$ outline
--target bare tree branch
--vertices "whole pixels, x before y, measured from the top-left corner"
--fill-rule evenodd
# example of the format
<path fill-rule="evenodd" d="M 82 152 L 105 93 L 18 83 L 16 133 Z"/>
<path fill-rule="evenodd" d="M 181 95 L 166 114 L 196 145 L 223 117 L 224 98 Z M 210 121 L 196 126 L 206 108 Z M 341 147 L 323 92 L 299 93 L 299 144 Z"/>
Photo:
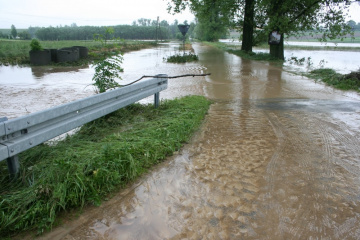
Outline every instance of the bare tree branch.
<path fill-rule="evenodd" d="M 157 75 L 153 76 L 145 75 L 138 79 L 130 83 L 125 85 L 121 85 L 121 87 L 128 86 L 133 84 L 145 78 L 163 78 L 172 79 L 176 78 L 187 77 L 192 76 L 190 77 L 200 76 L 204 76 L 211 75 L 211 73 L 207 73 L 205 74 L 189 74 L 173 76 L 161 76 Z"/>

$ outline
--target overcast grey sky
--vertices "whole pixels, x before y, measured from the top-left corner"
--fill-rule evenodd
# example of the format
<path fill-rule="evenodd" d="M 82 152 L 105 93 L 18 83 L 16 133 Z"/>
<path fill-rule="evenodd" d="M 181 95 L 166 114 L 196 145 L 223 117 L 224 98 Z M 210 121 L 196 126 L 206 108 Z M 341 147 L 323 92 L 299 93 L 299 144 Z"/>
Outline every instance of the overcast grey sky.
<path fill-rule="evenodd" d="M 159 15 L 160 20 L 167 20 L 170 24 L 176 19 L 181 23 L 187 20 L 190 22 L 194 20 L 194 16 L 188 11 L 180 14 L 172 15 L 167 12 L 167 0 L 55 0 L 0 0 L 0 28 L 10 28 L 13 23 L 17 29 L 26 28 L 30 26 L 38 26 L 43 27 L 65 25 L 70 25 L 75 22 L 78 26 L 90 25 L 91 26 L 110 26 L 122 24 L 130 24 L 135 20 L 142 18 L 156 20 Z"/>
<path fill-rule="evenodd" d="M 155 20 L 159 16 L 160 20 L 166 20 L 171 23 L 176 19 L 182 23 L 185 19 L 190 22 L 194 20 L 194 16 L 188 11 L 180 14 L 172 15 L 167 12 L 167 4 L 168 0 L 55 0 L 0 0 L 0 28 L 10 28 L 13 23 L 17 29 L 39 26 L 42 27 L 68 25 L 75 23 L 79 26 L 89 25 L 94 26 L 110 26 L 122 24 L 131 24 L 135 19 L 144 18 Z M 360 6 L 358 2 L 351 4 L 350 18 L 360 23 Z"/>

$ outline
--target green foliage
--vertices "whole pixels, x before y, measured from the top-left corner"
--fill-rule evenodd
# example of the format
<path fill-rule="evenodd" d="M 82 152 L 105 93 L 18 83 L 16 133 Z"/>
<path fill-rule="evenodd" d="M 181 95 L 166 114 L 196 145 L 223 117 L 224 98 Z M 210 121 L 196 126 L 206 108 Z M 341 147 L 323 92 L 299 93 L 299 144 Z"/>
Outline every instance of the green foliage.
<path fill-rule="evenodd" d="M 313 61 L 312 63 L 311 57 L 309 57 L 306 59 L 305 57 L 301 58 L 298 58 L 294 56 L 293 56 L 289 58 L 288 61 L 291 64 L 299 65 L 300 66 L 305 65 L 305 62 L 308 68 L 309 68 L 313 66 Z"/>
<path fill-rule="evenodd" d="M 163 59 L 167 61 L 167 62 L 174 63 L 184 63 L 189 62 L 198 61 L 198 56 L 195 54 L 191 53 L 187 53 L 181 54 L 179 53 Z"/>
<path fill-rule="evenodd" d="M 92 84 L 96 87 L 97 87 L 98 91 L 101 93 L 105 92 L 106 90 L 121 86 L 116 82 L 116 79 L 120 79 L 121 81 L 120 72 L 123 72 L 123 68 L 122 70 L 121 65 L 123 59 L 122 55 L 118 55 L 118 56 L 111 57 L 97 62 L 95 66 L 95 73 L 92 79 L 95 83 Z"/>
<path fill-rule="evenodd" d="M 21 40 L 30 40 L 31 38 L 31 36 L 29 32 L 27 31 L 23 31 L 18 34 L 18 35 Z"/>
<path fill-rule="evenodd" d="M 231 18 L 232 18 L 237 10 L 234 6 L 236 5 L 236 1 L 230 0 L 225 1 L 223 0 L 204 0 L 206 1 L 192 0 L 188 1 L 186 0 L 171 0 L 168 6 L 168 11 L 171 12 L 178 13 L 184 10 L 188 7 L 195 15 L 197 19 L 197 25 L 194 30 L 194 34 L 197 39 L 205 41 L 217 41 L 221 37 L 227 34 L 227 30 L 230 25 Z"/>
<path fill-rule="evenodd" d="M 114 28 L 112 27 L 106 27 L 105 30 L 105 34 L 94 34 L 94 39 L 95 41 L 99 41 L 102 45 L 106 46 L 107 45 L 107 41 L 111 39 L 114 39 L 113 35 L 114 33 Z"/>
<path fill-rule="evenodd" d="M 360 71 L 354 72 L 349 73 L 351 74 L 347 74 L 343 75 L 338 73 L 332 69 L 324 68 L 326 69 L 318 69 L 311 71 L 308 75 L 309 77 L 317 79 L 322 81 L 329 85 L 339 89 L 346 90 L 353 90 L 360 91 Z"/>
<path fill-rule="evenodd" d="M 121 79 L 120 72 L 123 72 L 121 65 L 123 59 L 122 55 L 119 51 L 117 54 L 119 55 L 108 58 L 104 57 L 104 58 L 96 63 L 95 68 L 95 73 L 92 80 L 96 83 L 92 83 L 97 89 L 101 93 L 102 93 L 109 89 L 112 89 L 120 86 L 115 79 Z M 103 47 L 107 47 L 110 50 L 109 46 L 107 46 L 107 42 L 114 33 L 114 29 L 111 27 L 107 27 L 106 30 L 105 35 L 98 34 L 94 36 L 94 40 L 102 43 Z"/>
<path fill-rule="evenodd" d="M 37 39 L 33 39 L 30 44 L 31 50 L 34 51 L 38 51 L 43 50 L 43 49 L 40 43 Z"/>
<path fill-rule="evenodd" d="M 59 212 L 74 208 L 78 208 L 90 203 L 97 205 L 110 193 L 138 177 L 153 165 L 171 155 L 190 139 L 191 135 L 200 125 L 208 109 L 210 102 L 203 97 L 197 96 L 189 96 L 180 99 L 165 101 L 160 104 L 159 108 L 155 109 L 152 104 L 146 105 L 134 104 L 85 125 L 75 134 L 56 144 L 50 145 L 43 144 L 33 148 L 21 154 L 21 173 L 17 181 L 9 181 L 7 170 L 6 161 L 0 162 L 0 239 L 27 229 L 38 229 L 39 233 L 51 228 Z"/>
<path fill-rule="evenodd" d="M 111 27 L 84 26 L 74 27 L 52 27 L 42 28 L 36 29 L 35 33 L 36 37 L 42 40 L 48 40 L 52 41 L 59 40 L 92 40 L 98 36 L 104 41 L 112 38 L 117 39 L 117 38 L 126 39 L 152 39 L 156 40 L 156 26 L 119 25 Z M 171 36 L 168 27 L 161 26 L 158 30 L 158 34 L 161 39 L 169 39 Z"/>

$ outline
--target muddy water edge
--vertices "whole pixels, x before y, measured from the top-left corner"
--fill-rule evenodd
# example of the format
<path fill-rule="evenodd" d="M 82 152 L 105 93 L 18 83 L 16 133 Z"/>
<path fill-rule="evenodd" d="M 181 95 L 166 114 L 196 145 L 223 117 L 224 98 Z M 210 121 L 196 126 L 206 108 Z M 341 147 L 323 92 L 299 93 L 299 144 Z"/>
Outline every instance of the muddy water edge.
<path fill-rule="evenodd" d="M 39 239 L 360 239 L 360 98 L 358 94 L 339 91 L 302 77 L 290 74 L 273 64 L 246 60 L 207 46 L 195 43 L 194 48 L 200 59 L 199 63 L 190 67 L 213 75 L 196 80 L 170 82 L 170 88 L 161 96 L 166 97 L 189 94 L 203 94 L 214 101 L 201 129 L 189 144 L 173 157 L 157 167 L 149 174 L 98 207 L 90 207 L 78 218 L 68 221 Z"/>

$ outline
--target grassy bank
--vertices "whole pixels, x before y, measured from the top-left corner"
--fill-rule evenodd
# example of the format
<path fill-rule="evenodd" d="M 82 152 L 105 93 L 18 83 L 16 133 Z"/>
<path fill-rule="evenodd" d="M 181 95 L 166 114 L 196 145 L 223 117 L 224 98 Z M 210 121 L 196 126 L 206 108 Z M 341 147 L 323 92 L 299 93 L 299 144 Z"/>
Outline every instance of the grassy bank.
<path fill-rule="evenodd" d="M 360 92 L 360 71 L 354 72 L 349 73 L 351 74 L 345 74 L 345 75 L 337 73 L 332 69 L 329 69 L 326 68 L 322 69 L 318 69 L 314 70 L 307 74 L 306 75 L 311 78 L 322 81 L 328 85 L 343 90 L 354 90 Z"/>
<path fill-rule="evenodd" d="M 63 212 L 69 209 L 80 208 L 87 204 L 99 205 L 108 194 L 118 189 L 136 178 L 145 172 L 153 165 L 171 155 L 189 140 L 194 131 L 199 127 L 211 103 L 203 97 L 195 96 L 189 96 L 179 99 L 161 102 L 159 109 L 154 109 L 153 105 L 146 105 L 134 104 L 83 126 L 79 132 L 52 146 L 44 144 L 33 148 L 21 154 L 21 172 L 18 180 L 11 182 L 8 177 L 6 163 L 0 162 L 0 237 L 9 237 L 13 233 L 36 228 L 40 233 L 49 228 L 53 225 L 59 212 Z"/>
<path fill-rule="evenodd" d="M 105 45 L 104 45 L 97 41 L 40 41 L 41 46 L 44 48 L 48 48 L 57 49 L 74 46 L 84 46 L 89 48 L 89 57 L 86 59 L 78 61 L 80 62 L 71 63 L 71 65 L 79 65 L 91 62 L 92 61 L 101 58 L 103 54 L 112 55 L 141 49 L 151 47 L 156 45 L 156 42 L 138 41 L 120 41 L 116 43 L 111 42 Z M 5 65 L 30 64 L 29 52 L 30 50 L 30 40 L 0 40 L 0 65 Z"/>

